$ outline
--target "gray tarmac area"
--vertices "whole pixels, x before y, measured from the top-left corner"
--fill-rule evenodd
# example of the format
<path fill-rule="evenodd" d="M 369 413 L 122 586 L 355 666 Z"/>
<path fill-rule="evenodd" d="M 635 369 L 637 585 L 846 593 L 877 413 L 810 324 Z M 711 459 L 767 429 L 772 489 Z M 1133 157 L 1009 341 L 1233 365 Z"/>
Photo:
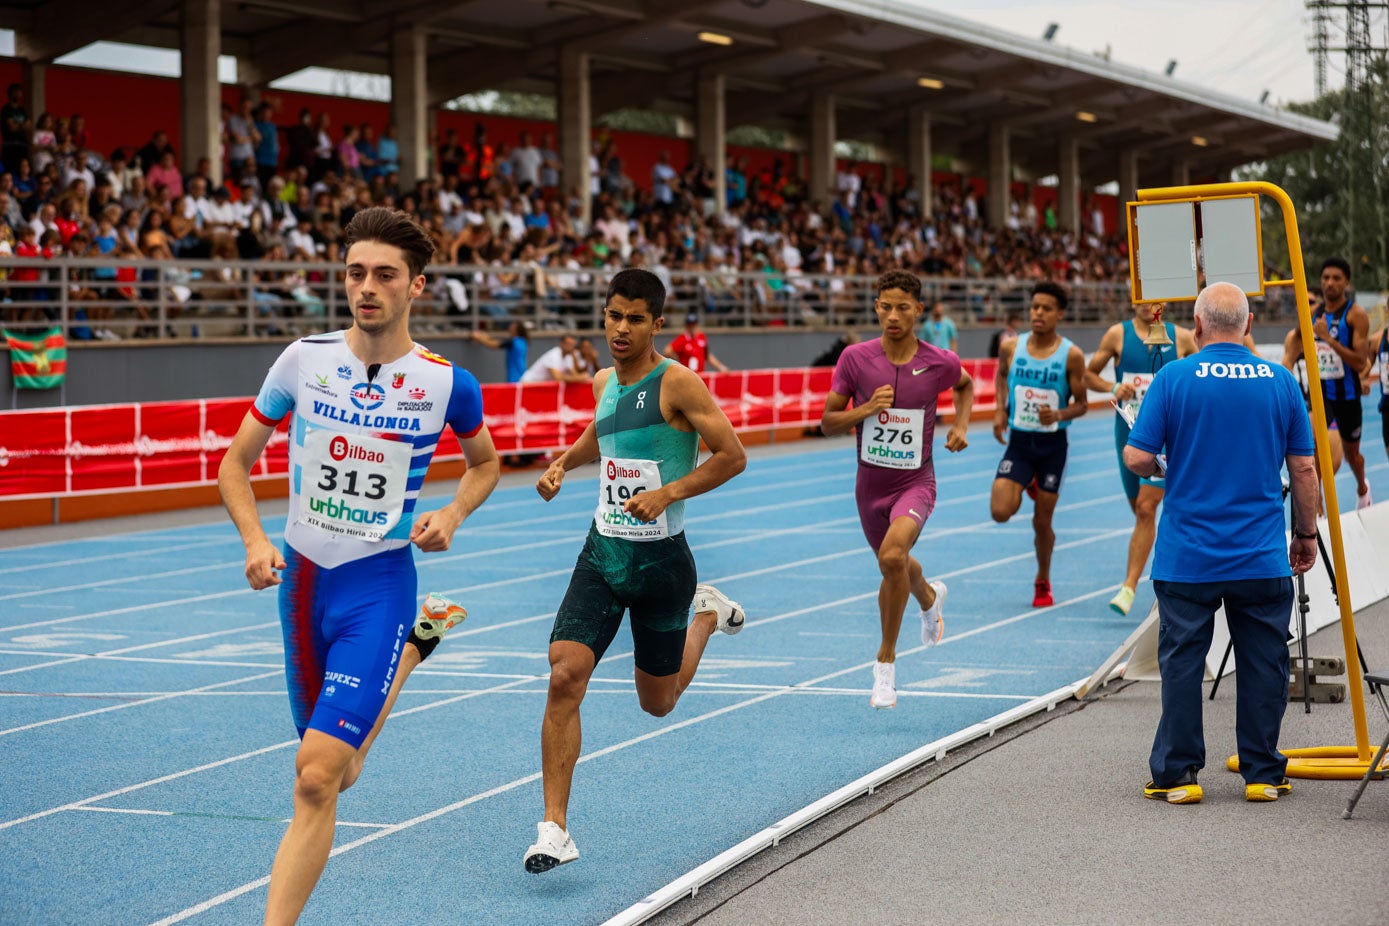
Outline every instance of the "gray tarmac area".
<path fill-rule="evenodd" d="M 1094 702 L 1068 704 L 927 765 L 783 840 L 649 921 L 658 924 L 843 926 L 859 924 L 1181 924 L 1240 923 L 1356 926 L 1389 923 L 1389 781 L 1372 781 L 1350 821 L 1341 818 L 1355 781 L 1295 779 L 1292 793 L 1273 803 L 1246 803 L 1241 777 L 1224 769 L 1224 759 L 1235 751 L 1235 675 L 1230 675 L 1206 707 L 1207 766 L 1200 779 L 1207 795 L 1201 804 L 1174 806 L 1143 799 L 1148 754 L 1160 707 L 1158 682 L 1111 683 Z M 1349 700 L 1336 704 L 1289 703 L 1279 743 L 1286 748 L 1354 744 L 1352 709 Z M 1357 634 L 1372 670 L 1389 670 L 1389 604 L 1386 600 L 1357 614 Z M 1308 638 L 1313 657 L 1344 654 L 1339 621 Z M 1378 702 L 1365 696 L 1370 743 L 1377 748 L 1387 729 Z"/>

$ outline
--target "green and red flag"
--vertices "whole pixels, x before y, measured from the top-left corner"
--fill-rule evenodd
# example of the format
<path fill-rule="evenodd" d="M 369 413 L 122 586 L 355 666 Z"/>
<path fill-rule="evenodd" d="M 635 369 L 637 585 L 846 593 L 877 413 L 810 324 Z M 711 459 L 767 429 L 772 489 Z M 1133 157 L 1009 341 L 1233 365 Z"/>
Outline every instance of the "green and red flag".
<path fill-rule="evenodd" d="M 55 327 L 45 333 L 30 335 L 18 335 L 4 329 L 3 333 L 9 348 L 13 380 L 16 389 L 48 389 L 60 386 L 65 377 L 67 364 L 65 339 L 60 328 Z"/>

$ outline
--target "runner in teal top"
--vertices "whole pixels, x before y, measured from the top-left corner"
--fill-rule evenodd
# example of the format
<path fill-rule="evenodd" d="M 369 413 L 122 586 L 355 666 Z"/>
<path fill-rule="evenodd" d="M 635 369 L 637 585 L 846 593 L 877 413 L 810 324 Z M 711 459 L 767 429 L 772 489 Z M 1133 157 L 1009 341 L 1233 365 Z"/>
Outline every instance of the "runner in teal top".
<path fill-rule="evenodd" d="M 551 672 L 541 742 L 545 815 L 524 860 L 526 871 L 540 873 L 578 858 L 578 851 L 566 828 L 570 787 L 581 744 L 580 706 L 595 667 L 620 627 L 624 612 L 630 612 L 637 695 L 643 710 L 657 717 L 669 714 L 695 674 L 706 645 L 715 630 L 735 635 L 746 623 L 743 609 L 710 585 L 697 585 L 695 564 L 683 532 L 685 500 L 714 489 L 743 471 L 746 455 L 730 423 L 696 373 L 659 355 L 653 343 L 664 322 L 665 289 L 658 277 L 646 270 L 630 269 L 616 274 L 608 287 L 604 329 L 615 365 L 595 376 L 596 418 L 574 445 L 556 460 L 536 484 L 546 502 L 558 495 L 567 470 L 598 460 L 598 505 L 552 632 L 549 653 Z M 695 465 L 701 438 L 712 453 L 702 464 Z"/>
<path fill-rule="evenodd" d="M 1087 367 L 1086 386 L 1091 390 L 1112 393 L 1116 404 L 1136 418 L 1149 385 L 1157 371 L 1169 362 L 1195 353 L 1196 347 L 1191 331 L 1169 322 L 1163 323 L 1171 345 L 1151 346 L 1145 343 L 1161 304 L 1133 304 L 1134 317 L 1112 326 L 1107 330 Z M 1132 606 L 1138 585 L 1152 549 L 1156 532 L 1156 515 L 1164 494 L 1164 483 L 1161 477 L 1141 480 L 1123 464 L 1123 448 L 1128 442 L 1130 427 L 1122 414 L 1116 414 L 1114 428 L 1120 475 L 1125 494 L 1135 515 L 1135 525 L 1129 541 L 1125 580 L 1109 604 L 1116 613 L 1127 615 Z M 1112 360 L 1115 368 L 1113 381 L 1106 380 L 1103 375 Z"/>

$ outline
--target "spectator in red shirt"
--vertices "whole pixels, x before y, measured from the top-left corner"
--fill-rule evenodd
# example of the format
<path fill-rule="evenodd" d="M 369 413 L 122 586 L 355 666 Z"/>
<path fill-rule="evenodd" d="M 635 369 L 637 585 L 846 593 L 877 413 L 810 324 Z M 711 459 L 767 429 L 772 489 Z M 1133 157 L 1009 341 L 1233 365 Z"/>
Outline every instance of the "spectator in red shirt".
<path fill-rule="evenodd" d="M 695 372 L 703 372 L 711 366 L 719 372 L 728 372 L 728 367 L 709 351 L 707 335 L 700 329 L 700 318 L 695 312 L 687 315 L 684 331 L 674 339 L 664 352 L 665 356 L 676 360 Z"/>

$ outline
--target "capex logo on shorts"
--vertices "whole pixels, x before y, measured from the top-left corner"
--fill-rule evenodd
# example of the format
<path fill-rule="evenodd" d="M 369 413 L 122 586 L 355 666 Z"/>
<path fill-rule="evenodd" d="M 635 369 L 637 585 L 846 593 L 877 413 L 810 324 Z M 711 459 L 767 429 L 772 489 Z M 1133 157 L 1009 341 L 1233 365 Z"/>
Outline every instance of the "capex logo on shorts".
<path fill-rule="evenodd" d="M 379 385 L 372 383 L 362 382 L 353 385 L 350 394 L 352 403 L 359 409 L 366 411 L 371 411 L 380 407 L 385 402 L 385 390 Z"/>

